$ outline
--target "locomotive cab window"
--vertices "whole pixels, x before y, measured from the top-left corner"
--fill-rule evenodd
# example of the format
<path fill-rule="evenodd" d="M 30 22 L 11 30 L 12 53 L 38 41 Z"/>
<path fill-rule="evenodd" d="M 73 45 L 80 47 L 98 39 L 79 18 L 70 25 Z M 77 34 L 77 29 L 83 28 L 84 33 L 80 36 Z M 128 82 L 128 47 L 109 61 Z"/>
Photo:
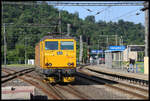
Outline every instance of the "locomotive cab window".
<path fill-rule="evenodd" d="M 58 50 L 58 41 L 46 41 L 45 44 L 45 50 Z"/>
<path fill-rule="evenodd" d="M 72 41 L 61 41 L 61 50 L 73 50 L 74 48 L 74 42 Z"/>

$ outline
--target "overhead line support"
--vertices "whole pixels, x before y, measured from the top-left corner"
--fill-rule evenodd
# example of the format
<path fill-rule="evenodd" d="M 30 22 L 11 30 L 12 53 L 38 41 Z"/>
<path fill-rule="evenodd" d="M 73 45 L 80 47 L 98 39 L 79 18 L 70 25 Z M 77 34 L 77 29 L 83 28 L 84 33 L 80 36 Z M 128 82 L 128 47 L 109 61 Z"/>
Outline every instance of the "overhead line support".
<path fill-rule="evenodd" d="M 73 2 L 75 3 L 71 2 L 72 3 L 66 2 L 49 2 L 48 5 L 59 6 L 143 6 L 143 3 L 123 3 L 125 2 L 119 3 L 101 3 L 103 2 L 99 3 L 100 2 L 94 3 L 84 3 L 83 2 L 81 3 L 82 2 L 78 3 Z M 38 4 L 34 3 L 30 2 L 32 3 L 22 2 L 3 2 L 3 4 L 16 4 L 31 5 L 46 5 L 44 4 Z"/>

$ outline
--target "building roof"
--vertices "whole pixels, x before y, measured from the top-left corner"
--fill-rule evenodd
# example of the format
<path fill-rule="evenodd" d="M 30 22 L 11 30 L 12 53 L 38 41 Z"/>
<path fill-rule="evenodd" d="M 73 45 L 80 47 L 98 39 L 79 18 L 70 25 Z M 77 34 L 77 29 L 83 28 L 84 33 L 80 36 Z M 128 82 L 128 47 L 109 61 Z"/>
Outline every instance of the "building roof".
<path fill-rule="evenodd" d="M 103 52 L 121 52 L 125 50 L 123 50 L 106 50 Z"/>
<path fill-rule="evenodd" d="M 132 46 L 130 47 L 135 46 L 146 46 L 144 45 L 126 45 L 128 46 Z"/>

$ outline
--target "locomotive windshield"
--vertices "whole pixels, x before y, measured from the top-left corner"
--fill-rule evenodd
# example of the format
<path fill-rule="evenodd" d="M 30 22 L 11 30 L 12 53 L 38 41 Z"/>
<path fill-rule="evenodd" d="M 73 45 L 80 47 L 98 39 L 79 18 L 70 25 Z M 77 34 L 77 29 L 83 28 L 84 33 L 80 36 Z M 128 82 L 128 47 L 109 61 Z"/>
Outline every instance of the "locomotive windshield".
<path fill-rule="evenodd" d="M 45 49 L 48 50 L 58 50 L 58 41 L 46 41 L 45 44 Z"/>
<path fill-rule="evenodd" d="M 61 50 L 73 50 L 74 48 L 74 42 L 72 41 L 61 41 Z"/>

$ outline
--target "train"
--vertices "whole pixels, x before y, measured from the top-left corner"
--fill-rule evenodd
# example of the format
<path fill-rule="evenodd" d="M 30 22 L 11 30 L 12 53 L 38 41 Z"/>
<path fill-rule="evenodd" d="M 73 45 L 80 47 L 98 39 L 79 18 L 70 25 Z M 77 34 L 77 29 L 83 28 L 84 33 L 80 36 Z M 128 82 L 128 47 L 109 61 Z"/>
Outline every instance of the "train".
<path fill-rule="evenodd" d="M 36 68 L 42 72 L 42 74 L 43 74 L 47 77 L 50 82 L 71 82 L 75 81 L 76 67 L 76 42 L 75 38 L 67 36 L 52 36 L 48 35 L 50 36 L 45 36 L 36 44 L 35 49 L 35 64 Z"/>

